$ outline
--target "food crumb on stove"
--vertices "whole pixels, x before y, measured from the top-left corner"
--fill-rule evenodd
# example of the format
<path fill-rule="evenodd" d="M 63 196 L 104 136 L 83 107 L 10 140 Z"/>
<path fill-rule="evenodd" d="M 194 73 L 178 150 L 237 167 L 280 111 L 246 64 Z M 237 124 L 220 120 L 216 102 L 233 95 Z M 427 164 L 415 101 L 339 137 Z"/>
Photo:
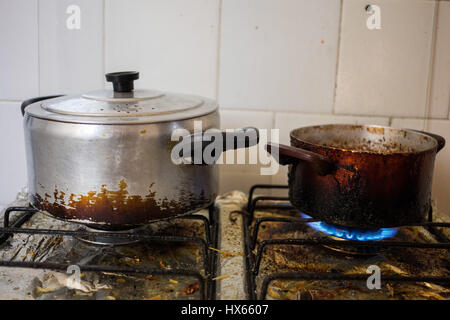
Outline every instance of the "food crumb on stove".
<path fill-rule="evenodd" d="M 393 265 L 389 264 L 385 264 L 386 268 L 387 267 L 396 273 L 402 275 L 407 275 L 408 273 L 397 267 Z"/>
<path fill-rule="evenodd" d="M 280 295 L 276 292 L 273 290 L 271 286 L 270 285 L 267 289 L 267 293 L 273 298 L 278 299 L 280 298 Z"/>
<path fill-rule="evenodd" d="M 184 296 L 192 294 L 197 291 L 199 290 L 199 284 L 197 281 L 196 283 L 190 284 L 188 284 L 186 288 L 182 290 L 181 289 L 181 294 Z"/>
<path fill-rule="evenodd" d="M 125 257 L 118 259 L 122 262 L 124 262 L 134 264 L 138 264 L 140 263 L 140 259 L 136 257 L 137 258 L 126 257 Z"/>
<path fill-rule="evenodd" d="M 217 280 L 220 280 L 225 279 L 231 276 L 229 274 L 225 274 L 214 278 L 211 279 L 215 281 Z"/>
<path fill-rule="evenodd" d="M 113 296 L 106 296 L 106 300 L 115 300 L 117 299 Z"/>
<path fill-rule="evenodd" d="M 389 292 L 389 295 L 392 297 L 394 297 L 394 288 L 388 283 L 387 282 L 386 286 Z"/>
<path fill-rule="evenodd" d="M 173 279 L 169 279 L 169 282 L 174 284 L 178 284 L 179 282 L 178 281 Z"/>
<path fill-rule="evenodd" d="M 209 249 L 220 253 L 222 258 L 224 258 L 232 256 L 243 256 L 243 253 L 239 252 L 235 252 L 227 251 L 222 250 L 211 247 L 209 247 Z"/>
<path fill-rule="evenodd" d="M 161 295 L 158 295 L 153 297 L 147 298 L 143 298 L 143 300 L 159 300 L 163 299 L 161 297 Z"/>

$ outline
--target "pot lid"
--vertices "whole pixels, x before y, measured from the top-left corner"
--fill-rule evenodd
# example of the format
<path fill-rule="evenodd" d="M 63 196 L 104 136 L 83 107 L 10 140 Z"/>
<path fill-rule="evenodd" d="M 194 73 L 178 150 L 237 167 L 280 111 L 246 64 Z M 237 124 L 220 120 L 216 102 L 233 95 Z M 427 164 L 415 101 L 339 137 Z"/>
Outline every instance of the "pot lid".
<path fill-rule="evenodd" d="M 82 123 L 140 123 L 172 121 L 201 116 L 213 112 L 218 107 L 214 100 L 191 95 L 168 93 L 152 90 L 134 90 L 134 81 L 139 78 L 139 73 L 133 71 L 106 73 L 106 80 L 113 83 L 113 90 L 99 90 L 76 96 L 66 96 L 45 100 L 32 104 L 26 109 L 26 113 L 36 117 L 59 121 Z"/>

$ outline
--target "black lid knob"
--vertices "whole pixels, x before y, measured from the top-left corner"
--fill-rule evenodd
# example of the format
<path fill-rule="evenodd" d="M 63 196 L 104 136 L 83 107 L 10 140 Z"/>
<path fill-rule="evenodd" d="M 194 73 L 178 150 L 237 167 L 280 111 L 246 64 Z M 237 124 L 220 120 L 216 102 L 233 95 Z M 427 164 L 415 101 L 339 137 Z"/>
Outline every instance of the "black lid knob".
<path fill-rule="evenodd" d="M 107 73 L 105 76 L 107 81 L 113 83 L 113 88 L 115 92 L 132 92 L 134 88 L 134 82 L 132 81 L 139 79 L 139 72 L 133 71 L 123 71 L 125 72 L 121 72 Z"/>

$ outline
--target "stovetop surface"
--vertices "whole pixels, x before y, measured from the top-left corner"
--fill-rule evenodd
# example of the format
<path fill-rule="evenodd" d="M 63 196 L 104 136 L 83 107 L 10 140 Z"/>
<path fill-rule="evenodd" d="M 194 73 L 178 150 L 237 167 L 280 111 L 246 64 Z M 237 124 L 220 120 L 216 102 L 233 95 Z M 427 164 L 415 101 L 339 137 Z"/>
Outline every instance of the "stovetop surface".
<path fill-rule="evenodd" d="M 278 245 L 266 247 L 256 279 L 257 290 L 261 288 L 262 282 L 265 276 L 275 273 L 284 273 L 301 271 L 307 273 L 325 273 L 351 275 L 366 274 L 369 266 L 379 267 L 381 277 L 394 275 L 409 276 L 433 276 L 446 277 L 450 276 L 450 252 L 444 249 L 414 248 L 407 247 L 377 248 L 375 243 L 374 247 L 353 249 L 345 246 L 304 245 L 300 246 Z M 446 299 L 450 298 L 450 292 L 449 288 L 436 284 L 427 282 L 417 282 L 407 283 L 389 282 L 384 284 L 380 290 L 372 290 L 367 288 L 366 281 L 323 281 L 319 280 L 307 281 L 273 280 L 269 286 L 267 292 L 266 299 Z M 260 226 L 257 239 L 258 243 L 268 239 L 328 239 L 324 234 L 313 229 L 305 223 L 270 222 Z M 408 242 L 415 243 L 438 243 L 435 236 L 422 227 L 401 227 L 394 237 L 382 241 Z M 254 220 L 265 217 L 300 217 L 297 209 L 287 210 L 268 209 L 270 210 L 257 210 L 250 230 L 254 231 Z M 255 251 L 259 248 L 257 244 Z"/>
<path fill-rule="evenodd" d="M 431 232 L 423 227 L 401 227 L 393 238 L 381 242 L 403 242 L 408 246 L 380 248 L 372 247 L 349 254 L 345 242 L 338 246 L 313 245 L 315 240 L 330 239 L 319 231 L 314 230 L 303 221 L 266 221 L 258 226 L 256 222 L 262 219 L 280 219 L 301 218 L 300 213 L 283 200 L 265 200 L 250 215 L 247 205 L 247 195 L 241 192 L 232 192 L 217 198 L 216 205 L 217 225 L 211 220 L 211 212 L 205 210 L 195 213 L 203 219 L 185 219 L 181 218 L 154 223 L 139 231 L 151 238 L 141 242 L 124 246 L 100 246 L 85 243 L 70 235 L 17 233 L 5 243 L 0 244 L 0 261 L 13 262 L 39 263 L 81 267 L 80 282 L 73 284 L 73 269 L 0 267 L 0 299 L 247 299 L 450 299 L 450 253 L 448 245 L 448 228 L 438 228 L 438 233 Z M 36 213 L 20 228 L 41 230 L 46 229 L 72 232 L 80 230 L 81 226 L 54 219 L 41 213 Z M 370 266 L 377 266 L 381 273 L 381 289 L 368 289 L 366 281 L 369 276 L 366 269 Z M 383 281 L 391 277 L 441 277 L 447 282 L 419 281 Z M 158 241 L 149 239 L 157 236 L 190 239 L 196 241 Z M 307 241 L 301 245 L 268 244 L 269 241 L 292 241 Z M 22 194 L 12 206 L 27 206 L 26 195 Z M 410 247 L 416 243 L 436 245 L 437 248 Z M 106 269 L 93 271 L 83 270 L 87 265 Z M 210 228 L 205 228 L 204 219 L 210 221 Z M 17 215 L 11 215 L 12 222 L 16 219 Z M 122 272 L 130 269 L 137 272 Z"/>
<path fill-rule="evenodd" d="M 196 242 L 185 242 L 145 241 L 123 246 L 104 246 L 88 244 L 71 236 L 30 234 L 16 234 L 0 247 L 0 260 L 5 261 L 71 265 L 76 266 L 90 265 L 142 270 L 185 270 L 194 271 L 206 278 L 208 261 L 204 261 L 203 252 L 204 248 Z M 102 272 L 80 271 L 81 280 L 79 285 L 70 283 L 74 270 L 58 270 L 54 271 L 47 269 L 10 268 L 0 267 L 0 299 L 172 299 L 201 299 L 199 281 L 195 277 L 176 274 L 158 275 L 143 273 Z M 169 236 L 204 239 L 207 246 L 205 226 L 202 221 L 181 219 L 153 223 L 139 233 L 153 236 Z M 77 231 L 85 229 L 81 226 L 58 220 L 37 212 L 21 228 Z M 202 210 L 196 214 L 208 216 L 208 210 Z M 27 204 L 20 201 L 15 205 Z"/>

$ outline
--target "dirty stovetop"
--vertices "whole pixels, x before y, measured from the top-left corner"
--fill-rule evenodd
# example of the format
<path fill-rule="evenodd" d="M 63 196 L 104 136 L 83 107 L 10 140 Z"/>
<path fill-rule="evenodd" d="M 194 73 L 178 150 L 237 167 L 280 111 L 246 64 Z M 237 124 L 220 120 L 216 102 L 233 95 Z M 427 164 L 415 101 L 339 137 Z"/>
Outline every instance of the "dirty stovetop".
<path fill-rule="evenodd" d="M 445 249 L 429 249 L 401 247 L 388 248 L 383 250 L 371 249 L 354 253 L 342 253 L 349 250 L 344 246 L 331 247 L 319 246 L 307 246 L 274 245 L 266 247 L 262 256 L 259 272 L 255 279 L 256 291 L 260 293 L 264 278 L 275 273 L 293 272 L 342 274 L 346 275 L 359 274 L 370 276 L 367 272 L 367 268 L 374 265 L 379 267 L 381 278 L 394 275 L 407 276 L 429 276 L 450 277 L 450 252 Z M 296 281 L 292 280 L 274 280 L 268 285 L 266 299 L 409 299 L 450 299 L 450 287 L 436 283 L 424 282 L 382 282 L 380 290 L 369 290 L 365 281 L 319 280 Z M 258 234 L 258 242 L 269 239 L 314 239 L 327 237 L 321 232 L 315 230 L 305 223 L 270 222 L 261 225 Z M 387 241 L 433 243 L 437 243 L 437 237 L 422 227 L 400 227 L 395 236 Z M 287 217 L 302 218 L 297 209 L 264 209 L 256 210 L 249 234 L 254 230 L 256 219 L 264 217 Z M 257 254 L 258 244 L 252 253 Z"/>
<path fill-rule="evenodd" d="M 173 299 L 199 299 L 201 286 L 197 277 L 190 275 L 168 274 L 151 275 L 145 272 L 141 273 L 104 272 L 80 271 L 78 283 L 73 281 L 78 266 L 92 265 L 123 268 L 137 270 L 147 269 L 170 270 L 189 270 L 199 273 L 202 277 L 207 278 L 206 266 L 203 256 L 203 247 L 195 242 L 149 242 L 145 241 L 126 246 L 103 246 L 88 244 L 70 236 L 30 234 L 15 234 L 7 242 L 0 245 L 0 260 L 5 261 L 40 262 L 70 265 L 75 266 L 67 270 L 59 270 L 0 267 L 0 299 Z M 205 225 L 203 221 L 186 219 L 174 219 L 169 221 L 155 223 L 140 231 L 151 236 L 163 235 L 206 239 Z M 36 213 L 21 228 L 77 230 L 84 227 L 54 219 L 41 213 Z M 27 200 L 23 197 L 15 202 L 15 206 L 25 206 Z M 196 213 L 208 217 L 208 210 L 203 210 Z M 0 216 L 2 223 L 4 217 Z M 10 220 L 14 220 L 13 214 Z"/>
<path fill-rule="evenodd" d="M 216 203 L 218 222 L 217 243 L 207 249 L 207 253 L 216 255 L 217 263 L 204 264 L 203 247 L 196 242 L 143 242 L 126 246 L 98 246 L 85 243 L 71 236 L 24 234 L 16 234 L 5 243 L 0 244 L 0 261 L 16 261 L 53 263 L 66 265 L 81 266 L 80 283 L 72 282 L 74 269 L 67 270 L 0 267 L 0 299 L 201 299 L 201 286 L 205 285 L 205 296 L 218 299 L 251 299 L 252 285 L 248 276 L 254 273 L 248 269 L 248 261 L 254 259 L 262 241 L 270 239 L 312 239 L 324 237 L 322 233 L 311 228 L 305 223 L 272 222 L 260 224 L 256 247 L 252 250 L 246 250 L 247 238 L 253 234 L 256 219 L 264 217 L 299 218 L 299 212 L 292 209 L 256 209 L 251 225 L 246 225 L 249 219 L 246 209 L 247 195 L 241 192 L 233 192 L 217 198 Z M 367 275 L 367 267 L 375 265 L 381 269 L 381 290 L 368 290 L 365 281 L 273 280 L 267 287 L 266 299 L 450 299 L 450 289 L 446 284 L 420 281 L 403 283 L 383 281 L 383 276 L 450 276 L 450 258 L 448 249 L 390 248 L 368 254 L 345 254 L 326 247 L 305 245 L 299 246 L 274 245 L 265 247 L 258 274 L 254 278 L 255 294 L 259 299 L 264 280 L 276 273 L 293 273 L 298 272 L 353 275 Z M 164 235 L 207 239 L 204 222 L 197 220 L 175 219 L 149 225 L 143 232 L 149 235 Z M 448 228 L 440 230 L 442 239 L 422 227 L 402 227 L 390 241 L 437 243 L 448 242 Z M 86 271 L 82 268 L 87 265 L 124 268 L 135 270 L 152 269 L 171 271 L 185 269 L 200 274 L 202 279 L 207 279 L 210 284 L 203 284 L 197 277 L 175 274 L 126 273 L 115 270 L 105 271 Z M 70 230 L 78 230 L 81 226 L 53 219 L 37 212 L 22 228 Z M 26 206 L 26 195 L 22 194 L 12 206 Z M 209 218 L 207 209 L 196 213 Z M 434 221 L 439 221 L 439 217 L 434 216 Z M 13 214 L 11 221 L 17 219 Z M 205 268 L 211 269 L 209 275 Z M 0 212 L 1 223 L 3 218 Z"/>

